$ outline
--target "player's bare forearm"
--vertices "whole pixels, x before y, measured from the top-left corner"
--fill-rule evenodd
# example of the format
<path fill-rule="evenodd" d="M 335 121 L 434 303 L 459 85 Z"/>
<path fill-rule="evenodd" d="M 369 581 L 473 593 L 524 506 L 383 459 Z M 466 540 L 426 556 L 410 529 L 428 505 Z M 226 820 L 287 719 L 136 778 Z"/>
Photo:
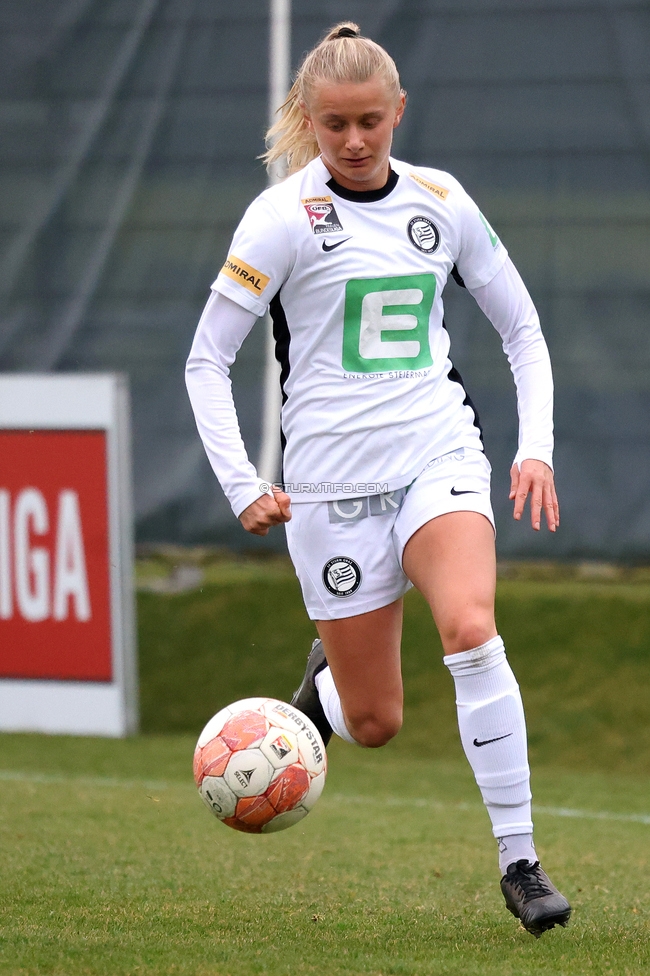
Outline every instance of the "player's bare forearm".
<path fill-rule="evenodd" d="M 542 512 L 544 513 L 549 530 L 554 533 L 560 525 L 559 507 L 552 469 L 542 461 L 527 459 L 522 462 L 520 469 L 516 463 L 511 468 L 511 484 L 509 498 L 514 501 L 513 516 L 515 520 L 521 520 L 526 500 L 530 494 L 531 523 L 534 530 L 540 531 Z"/>
<path fill-rule="evenodd" d="M 263 536 L 267 535 L 269 530 L 272 526 L 287 522 L 291 519 L 290 502 L 289 496 L 284 492 L 274 489 L 274 496 L 264 494 L 249 506 L 240 514 L 239 518 L 244 528 L 250 533 Z"/>

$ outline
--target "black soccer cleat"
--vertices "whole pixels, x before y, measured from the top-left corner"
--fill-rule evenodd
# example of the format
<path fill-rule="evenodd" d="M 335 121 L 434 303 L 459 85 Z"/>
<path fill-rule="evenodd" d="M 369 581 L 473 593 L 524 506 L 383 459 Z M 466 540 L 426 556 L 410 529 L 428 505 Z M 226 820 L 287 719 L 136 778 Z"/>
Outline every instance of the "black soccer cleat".
<path fill-rule="evenodd" d="M 520 920 L 525 929 L 537 938 L 557 924 L 566 926 L 571 914 L 571 907 L 566 899 L 552 883 L 537 861 L 532 864 L 527 859 L 522 859 L 509 865 L 501 881 L 501 888 L 508 910 Z"/>
<path fill-rule="evenodd" d="M 305 714 L 314 724 L 318 730 L 326 747 L 329 743 L 333 731 L 324 713 L 315 682 L 315 676 L 327 666 L 327 662 L 320 639 L 315 639 L 308 657 L 305 673 L 302 682 L 291 699 L 291 704 Z"/>

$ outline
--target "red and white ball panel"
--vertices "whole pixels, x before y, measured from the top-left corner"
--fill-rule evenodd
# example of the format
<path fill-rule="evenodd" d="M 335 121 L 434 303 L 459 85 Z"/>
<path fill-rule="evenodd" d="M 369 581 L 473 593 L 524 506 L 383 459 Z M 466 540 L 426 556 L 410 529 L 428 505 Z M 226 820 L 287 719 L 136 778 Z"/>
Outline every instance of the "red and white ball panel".
<path fill-rule="evenodd" d="M 222 709 L 211 718 L 202 731 L 198 741 L 197 746 L 203 746 L 215 736 L 219 735 L 227 720 L 233 716 L 236 712 L 249 709 L 256 710 L 269 699 L 259 698 L 254 698 L 244 699 Z"/>
<path fill-rule="evenodd" d="M 194 757 L 194 773 L 196 784 L 205 803 L 216 817 L 236 829 L 252 833 L 273 832 L 295 824 L 309 812 L 322 792 L 325 780 L 327 761 L 323 742 L 313 723 L 293 706 L 275 699 L 249 698 L 223 708 L 208 722 L 198 741 Z"/>

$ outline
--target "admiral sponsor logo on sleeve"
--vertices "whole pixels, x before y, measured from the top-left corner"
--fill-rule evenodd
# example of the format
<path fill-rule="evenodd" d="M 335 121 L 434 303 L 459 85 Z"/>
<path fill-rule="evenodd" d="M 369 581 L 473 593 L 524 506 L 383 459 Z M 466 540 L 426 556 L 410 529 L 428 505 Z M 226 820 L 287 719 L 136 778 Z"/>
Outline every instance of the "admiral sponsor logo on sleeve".
<path fill-rule="evenodd" d="M 323 567 L 322 578 L 325 587 L 333 596 L 343 598 L 353 595 L 359 588 L 362 578 L 361 570 L 357 563 L 349 557 L 339 556 L 330 559 Z"/>
<path fill-rule="evenodd" d="M 244 287 L 255 295 L 261 295 L 264 290 L 270 281 L 270 277 L 264 274 L 232 254 L 226 259 L 221 272 Z"/>
<path fill-rule="evenodd" d="M 449 191 L 449 190 L 433 183 L 414 173 L 409 173 L 410 177 L 420 186 L 441 200 L 446 201 Z"/>
<path fill-rule="evenodd" d="M 318 197 L 306 198 L 301 200 L 307 214 L 314 235 L 318 236 L 344 231 L 330 195 Z"/>

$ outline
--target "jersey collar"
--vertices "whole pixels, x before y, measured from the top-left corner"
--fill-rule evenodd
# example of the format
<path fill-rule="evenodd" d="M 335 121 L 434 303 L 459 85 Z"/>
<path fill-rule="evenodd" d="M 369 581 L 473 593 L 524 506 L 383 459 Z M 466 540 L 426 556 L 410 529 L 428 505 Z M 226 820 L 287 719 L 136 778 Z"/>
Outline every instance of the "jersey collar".
<path fill-rule="evenodd" d="M 391 166 L 388 181 L 382 188 L 376 190 L 356 191 L 348 189 L 339 184 L 331 175 L 320 158 L 319 159 L 320 167 L 322 171 L 322 175 L 328 188 L 339 197 L 352 202 L 367 203 L 377 202 L 387 197 L 395 188 L 399 179 L 399 175 Z"/>

